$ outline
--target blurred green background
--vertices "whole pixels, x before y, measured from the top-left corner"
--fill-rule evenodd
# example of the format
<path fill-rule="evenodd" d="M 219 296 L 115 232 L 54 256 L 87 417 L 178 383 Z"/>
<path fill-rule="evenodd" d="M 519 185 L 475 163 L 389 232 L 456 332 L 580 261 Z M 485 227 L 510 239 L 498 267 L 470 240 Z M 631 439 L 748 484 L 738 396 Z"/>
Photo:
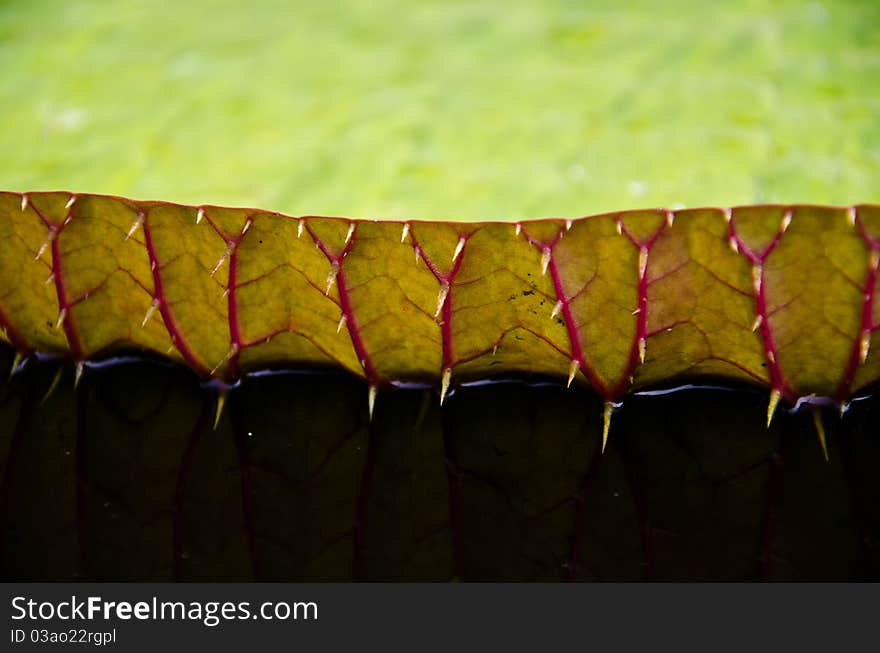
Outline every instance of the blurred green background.
<path fill-rule="evenodd" d="M 513 218 L 584 214 L 623 208 L 783 201 L 846 203 L 880 200 L 880 3 L 876 0 L 777 1 L 571 2 L 394 1 L 322 2 L 132 2 L 0 2 L 0 187 L 11 190 L 65 189 L 200 203 L 244 204 L 287 212 L 406 218 Z"/>

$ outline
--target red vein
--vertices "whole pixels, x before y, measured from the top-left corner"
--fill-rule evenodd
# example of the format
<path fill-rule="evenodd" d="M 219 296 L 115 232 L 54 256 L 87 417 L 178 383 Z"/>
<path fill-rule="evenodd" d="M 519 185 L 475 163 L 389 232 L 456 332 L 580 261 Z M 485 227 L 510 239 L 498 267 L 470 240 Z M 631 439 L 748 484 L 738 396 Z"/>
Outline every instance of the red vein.
<path fill-rule="evenodd" d="M 161 269 L 148 220 L 149 214 L 145 211 L 142 226 L 146 249 L 150 263 L 154 285 L 154 301 L 158 302 L 158 307 L 167 331 L 172 342 L 189 366 L 198 374 L 203 377 L 209 376 L 210 372 L 189 347 L 174 319 L 173 314 L 165 296 L 163 281 L 161 275 Z"/>
<path fill-rule="evenodd" d="M 560 272 L 557 263 L 553 257 L 551 247 L 551 254 L 548 266 L 557 299 L 561 304 L 561 312 L 569 337 L 571 349 L 571 357 L 578 365 L 596 391 L 604 397 L 608 398 L 608 389 L 605 383 L 589 363 L 584 352 L 580 336 L 571 307 L 571 299 L 566 297 Z"/>
<path fill-rule="evenodd" d="M 363 580 L 365 576 L 365 565 L 364 561 L 366 544 L 367 518 L 370 492 L 375 474 L 378 456 L 378 444 L 380 430 L 375 427 L 375 422 L 371 421 L 368 437 L 367 450 L 355 507 L 355 521 L 352 541 L 353 547 L 352 570 L 352 576 L 355 581 Z"/>
<path fill-rule="evenodd" d="M 338 255 L 331 252 L 304 217 L 305 227 L 315 243 L 325 256 L 335 271 L 335 281 L 339 294 L 340 306 L 350 337 L 354 351 L 363 368 L 368 384 L 375 387 L 378 383 L 379 377 L 374 364 L 365 346 L 357 319 L 355 315 L 343 268 L 343 262 L 353 246 L 355 241 L 353 230 L 342 251 Z"/>
<path fill-rule="evenodd" d="M 175 582 L 181 580 L 183 572 L 182 568 L 185 557 L 184 545 L 185 541 L 183 532 L 184 516 L 183 506 L 189 486 L 195 459 L 195 455 L 203 432 L 210 424 L 212 409 L 208 400 L 203 399 L 200 413 L 187 439 L 178 472 L 173 499 L 172 518 L 172 536 L 173 558 L 172 563 Z"/>
<path fill-rule="evenodd" d="M 878 279 L 878 259 L 880 259 L 880 244 L 870 237 L 861 219 L 858 215 L 857 209 L 853 208 L 857 225 L 863 239 L 868 247 L 868 259 L 864 285 L 861 289 L 863 298 L 859 329 L 840 383 L 835 396 L 840 400 L 846 399 L 850 395 L 853 382 L 858 368 L 867 356 L 867 347 L 871 333 L 876 327 L 873 322 L 873 314 L 876 288 Z"/>
<path fill-rule="evenodd" d="M 55 287 L 60 311 L 63 315 L 62 326 L 74 359 L 79 360 L 83 359 L 83 353 L 81 341 L 75 327 L 75 322 L 70 310 L 73 305 L 69 299 L 63 277 L 63 270 L 61 258 L 60 244 L 57 236 L 52 243 L 52 265 Z"/>
<path fill-rule="evenodd" d="M 631 458 L 626 438 L 615 438 L 613 444 L 617 450 L 619 458 L 623 468 L 625 481 L 632 495 L 635 505 L 637 518 L 639 523 L 640 537 L 645 566 L 643 580 L 648 581 L 654 576 L 655 564 L 655 555 L 653 529 L 646 499 L 644 485 L 642 481 L 642 477 L 635 468 Z"/>
<path fill-rule="evenodd" d="M 223 362 L 228 362 L 228 376 L 233 378 L 237 376 L 239 356 L 242 349 L 252 343 L 245 343 L 242 338 L 237 302 L 238 249 L 253 221 L 253 217 L 248 215 L 241 232 L 236 236 L 231 236 L 218 227 L 205 211 L 203 214 L 207 221 L 227 245 L 227 251 L 229 262 L 229 267 L 225 292 L 227 299 L 227 320 L 230 344 L 230 350 Z"/>
<path fill-rule="evenodd" d="M 227 284 L 227 309 L 231 351 L 233 352 L 229 362 L 230 375 L 234 377 L 237 373 L 239 353 L 243 345 L 237 305 L 236 292 L 237 261 L 238 259 L 237 246 L 231 251 L 229 263 L 230 263 Z"/>
<path fill-rule="evenodd" d="M 660 226 L 645 242 L 641 241 L 633 235 L 622 220 L 618 219 L 618 225 L 621 231 L 639 250 L 636 320 L 636 328 L 633 338 L 626 370 L 614 388 L 611 394 L 615 397 L 622 395 L 632 382 L 632 377 L 643 356 L 642 352 L 648 336 L 647 324 L 648 312 L 648 271 L 650 263 L 650 250 L 670 223 L 667 219 Z M 667 211 L 667 216 L 673 215 Z"/>
<path fill-rule="evenodd" d="M 572 312 L 571 305 L 572 298 L 566 296 L 560 271 L 553 255 L 553 250 L 564 234 L 564 229 L 560 228 L 552 242 L 548 243 L 535 239 L 523 228 L 523 232 L 528 242 L 538 249 L 548 260 L 547 268 L 550 272 L 555 294 L 566 329 L 570 346 L 570 358 L 577 365 L 580 372 L 584 374 L 596 392 L 608 399 L 608 389 L 605 383 L 590 364 L 585 352 L 577 326 Z"/>
<path fill-rule="evenodd" d="M 253 469 L 251 463 L 251 459 L 248 438 L 240 424 L 237 415 L 233 411 L 233 429 L 236 448 L 239 460 L 240 484 L 240 494 L 242 505 L 242 511 L 247 541 L 247 549 L 254 580 L 259 581 L 262 577 L 256 545 L 254 497 Z"/>
<path fill-rule="evenodd" d="M 451 268 L 445 274 L 426 253 L 419 242 L 413 230 L 410 234 L 412 246 L 417 255 L 423 259 L 435 278 L 441 286 L 441 292 L 445 292 L 442 298 L 441 339 L 442 352 L 441 357 L 441 373 L 452 370 L 457 362 L 454 355 L 452 326 L 453 310 L 453 286 L 464 258 L 467 247 L 467 241 L 472 234 L 460 234 L 455 257 Z"/>
<path fill-rule="evenodd" d="M 580 568 L 580 554 L 583 546 L 589 519 L 588 509 L 592 507 L 590 501 L 592 490 L 598 477 L 602 451 L 601 438 L 597 437 L 595 449 L 587 470 L 582 480 L 579 492 L 576 497 L 574 531 L 568 563 L 567 576 L 568 581 L 578 580 Z"/>
<path fill-rule="evenodd" d="M 736 232 L 735 217 L 730 212 L 729 227 L 729 237 L 736 246 L 737 251 L 753 265 L 754 283 L 755 287 L 753 293 L 755 301 L 755 312 L 762 344 L 765 352 L 772 389 L 780 393 L 788 399 L 792 398 L 792 394 L 782 374 L 779 359 L 777 344 L 771 327 L 767 308 L 765 263 L 780 241 L 785 229 L 786 219 L 783 219 L 783 225 L 778 229 L 770 243 L 760 252 L 756 252 L 747 245 Z M 790 216 L 791 209 L 787 209 L 786 216 Z"/>
<path fill-rule="evenodd" d="M 31 204 L 34 211 L 49 231 L 47 237 L 51 244 L 52 263 L 51 268 L 59 310 L 59 321 L 65 335 L 71 352 L 75 360 L 80 361 L 84 358 L 84 354 L 81 341 L 75 327 L 75 322 L 71 313 L 71 309 L 75 302 L 71 302 L 68 295 L 63 275 L 62 256 L 60 246 L 60 235 L 72 219 L 75 196 L 71 195 L 71 200 L 68 204 L 67 212 L 60 226 L 51 220 L 35 205 Z"/>

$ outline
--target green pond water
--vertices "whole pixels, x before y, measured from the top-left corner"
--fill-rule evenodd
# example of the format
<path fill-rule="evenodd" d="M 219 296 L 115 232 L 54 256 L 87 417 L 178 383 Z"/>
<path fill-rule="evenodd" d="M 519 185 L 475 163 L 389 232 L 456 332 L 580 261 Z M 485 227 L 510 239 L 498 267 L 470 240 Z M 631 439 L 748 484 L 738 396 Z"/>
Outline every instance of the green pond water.
<path fill-rule="evenodd" d="M 871 1 L 591 2 L 331 2 L 54 2 L 0 2 L 0 151 L 0 187 L 17 190 L 66 189 L 181 201 L 253 205 L 288 212 L 386 217 L 491 218 L 584 214 L 633 207 L 768 202 L 854 203 L 879 200 L 880 142 L 880 3 Z"/>

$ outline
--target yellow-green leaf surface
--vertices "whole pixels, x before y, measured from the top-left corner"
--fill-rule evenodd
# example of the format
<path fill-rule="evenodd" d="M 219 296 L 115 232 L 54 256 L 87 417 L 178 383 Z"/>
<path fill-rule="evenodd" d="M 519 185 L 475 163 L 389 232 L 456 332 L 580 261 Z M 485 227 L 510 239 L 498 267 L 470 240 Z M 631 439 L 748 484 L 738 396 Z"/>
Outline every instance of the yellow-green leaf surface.
<path fill-rule="evenodd" d="M 399 382 L 427 382 L 447 390 L 450 383 L 524 372 L 587 384 L 608 402 L 631 390 L 700 375 L 761 385 L 791 400 L 813 393 L 845 400 L 880 377 L 880 357 L 870 349 L 871 334 L 880 324 L 880 303 L 875 303 L 880 255 L 880 207 L 759 206 L 678 210 L 639 210 L 573 219 L 480 223 L 381 221 L 285 215 L 261 210 L 187 206 L 85 194 L 0 192 L 0 321 L 3 335 L 20 353 L 53 353 L 80 362 L 132 349 L 154 352 L 185 363 L 201 376 L 233 381 L 245 372 L 276 366 L 342 368 L 365 379 L 372 388 Z"/>

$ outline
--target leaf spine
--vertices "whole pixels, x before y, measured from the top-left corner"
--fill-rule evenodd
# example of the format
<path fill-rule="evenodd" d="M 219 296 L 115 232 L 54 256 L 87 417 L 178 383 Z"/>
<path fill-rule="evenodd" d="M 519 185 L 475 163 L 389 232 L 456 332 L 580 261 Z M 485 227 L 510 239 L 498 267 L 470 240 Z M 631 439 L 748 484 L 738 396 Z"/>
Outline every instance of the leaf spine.
<path fill-rule="evenodd" d="M 225 389 L 217 388 L 216 395 L 214 417 L 212 428 L 215 430 L 217 429 L 224 409 L 227 397 L 227 392 Z"/>
<path fill-rule="evenodd" d="M 766 420 L 766 427 L 769 428 L 781 399 L 783 394 L 777 389 L 773 389 L 770 394 L 767 411 Z"/>
<path fill-rule="evenodd" d="M 434 316 L 435 319 L 438 318 L 447 300 L 450 288 L 449 283 L 444 281 L 441 285 L 438 293 L 438 297 L 435 311 Z"/>
<path fill-rule="evenodd" d="M 451 368 L 445 368 L 442 375 L 441 385 L 440 404 L 442 406 L 446 398 L 450 385 L 452 372 Z"/>
<path fill-rule="evenodd" d="M 368 389 L 368 414 L 370 421 L 372 421 L 375 405 L 378 389 L 376 385 L 370 385 Z"/>
<path fill-rule="evenodd" d="M 143 223 L 145 216 L 143 212 L 138 212 L 136 219 L 128 231 L 125 237 L 125 241 L 129 240 Z"/>
<path fill-rule="evenodd" d="M 60 310 L 55 324 L 55 330 L 60 329 L 67 317 L 68 313 L 68 309 L 65 307 Z"/>
<path fill-rule="evenodd" d="M 812 408 L 813 419 L 821 449 L 826 463 L 830 462 L 828 452 L 825 428 L 821 416 L 821 410 L 817 405 Z"/>
<path fill-rule="evenodd" d="M 154 298 L 148 308 L 142 321 L 141 326 L 143 329 L 147 324 L 159 306 L 161 301 L 157 298 Z"/>
<path fill-rule="evenodd" d="M 781 233 L 785 233 L 790 225 L 792 220 L 792 211 L 790 208 L 785 211 L 781 222 L 780 229 Z"/>
<path fill-rule="evenodd" d="M 576 359 L 572 359 L 570 365 L 569 374 L 567 382 L 567 387 L 571 387 L 571 385 L 576 375 L 580 368 L 580 363 Z"/>
<path fill-rule="evenodd" d="M 639 267 L 639 278 L 642 279 L 645 277 L 647 269 L 648 259 L 648 247 L 642 246 L 639 251 L 639 259 L 638 263 Z"/>
<path fill-rule="evenodd" d="M 541 272 L 542 276 L 546 275 L 547 270 L 551 259 L 551 249 L 546 246 L 542 248 L 541 268 Z"/>
<path fill-rule="evenodd" d="M 59 366 L 59 367 L 54 376 L 52 381 L 49 386 L 41 401 L 41 405 L 47 401 L 51 396 L 55 390 L 58 386 L 62 377 L 64 369 L 63 366 Z"/>
<path fill-rule="evenodd" d="M 753 286 L 755 294 L 759 294 L 761 292 L 763 280 L 763 267 L 760 263 L 753 265 L 752 274 Z"/>
<path fill-rule="evenodd" d="M 763 315 L 759 314 L 760 315 L 757 315 L 752 325 L 751 330 L 752 332 L 756 332 L 759 329 L 763 322 Z"/>
<path fill-rule="evenodd" d="M 325 295 L 329 295 L 330 291 L 332 288 L 336 279 L 339 269 L 339 263 L 334 260 L 331 264 L 326 283 Z"/>
<path fill-rule="evenodd" d="M 607 401 L 604 406 L 603 415 L 603 425 L 602 438 L 601 453 L 604 454 L 610 432 L 611 419 L 614 410 L 614 406 L 613 402 Z"/>
<path fill-rule="evenodd" d="M 466 240 L 465 236 L 461 236 L 458 241 L 452 257 L 453 264 L 457 260 L 464 248 Z"/>

